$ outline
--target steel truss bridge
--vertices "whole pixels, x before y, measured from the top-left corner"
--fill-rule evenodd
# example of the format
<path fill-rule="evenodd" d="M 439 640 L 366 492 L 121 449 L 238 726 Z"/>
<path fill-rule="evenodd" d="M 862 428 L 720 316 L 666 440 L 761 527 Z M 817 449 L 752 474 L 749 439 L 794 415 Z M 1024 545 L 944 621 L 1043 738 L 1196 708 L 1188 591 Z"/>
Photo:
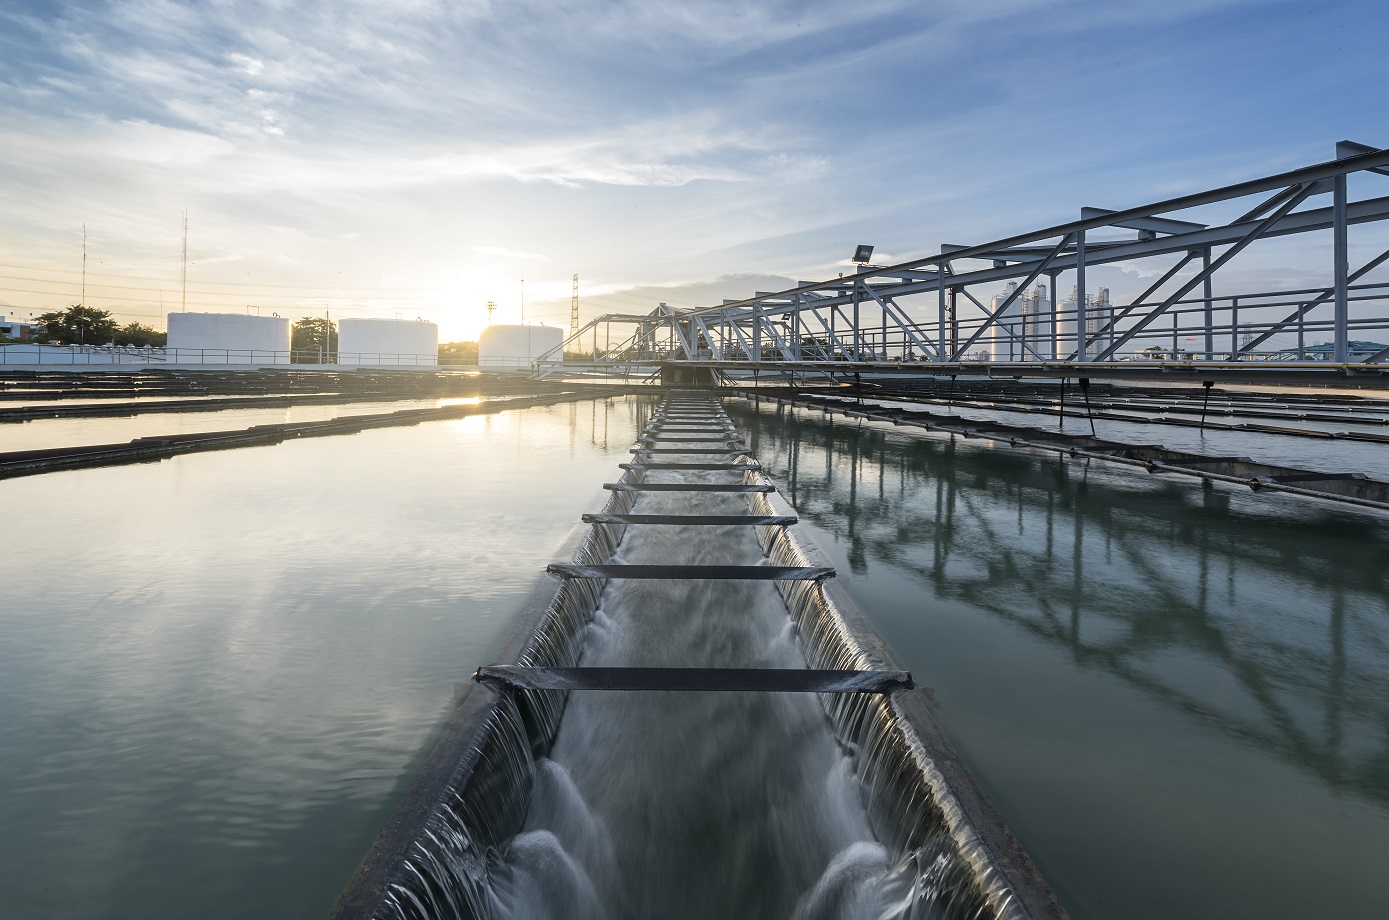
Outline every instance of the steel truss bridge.
<path fill-rule="evenodd" d="M 1389 259 L 1389 247 L 1354 267 L 1350 260 L 1350 227 L 1389 219 L 1389 197 L 1352 196 L 1349 178 L 1357 174 L 1356 190 L 1388 191 L 1389 151 L 1343 140 L 1336 147 L 1336 160 L 1121 211 L 1084 207 L 1079 220 L 977 245 L 941 245 L 939 253 L 890 266 L 861 265 L 855 274 L 693 310 L 661 305 L 648 314 L 613 313 L 597 317 L 535 363 L 537 375 L 621 375 L 630 379 L 664 374 L 667 380 L 843 378 L 854 374 L 1170 379 L 1389 386 L 1389 284 L 1368 277 Z M 1218 279 L 1240 287 L 1238 257 L 1253 245 L 1285 237 L 1305 238 L 1302 253 L 1330 252 L 1326 286 L 1285 290 L 1215 290 Z M 1153 281 L 1132 301 L 1112 303 L 1087 280 L 1087 269 L 1117 265 Z M 1389 235 L 1371 226 L 1359 242 L 1389 245 Z"/>

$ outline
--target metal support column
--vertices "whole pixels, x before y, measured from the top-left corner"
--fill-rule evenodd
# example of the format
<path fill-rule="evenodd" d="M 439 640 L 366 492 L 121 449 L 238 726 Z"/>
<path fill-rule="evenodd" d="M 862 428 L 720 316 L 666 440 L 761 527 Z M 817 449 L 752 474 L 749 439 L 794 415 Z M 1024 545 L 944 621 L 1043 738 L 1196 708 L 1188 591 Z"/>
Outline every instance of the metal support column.
<path fill-rule="evenodd" d="M 938 284 L 937 290 L 938 296 L 938 332 L 937 341 L 938 345 L 937 360 L 942 363 L 947 361 L 954 351 L 954 338 L 947 335 L 946 304 L 946 285 L 947 263 L 942 261 L 936 264 Z M 949 348 L 945 346 L 949 341 Z"/>
<path fill-rule="evenodd" d="M 1059 303 L 1057 299 L 1057 282 L 1058 272 L 1048 272 L 1050 293 L 1050 305 L 1051 315 L 1050 319 L 1051 335 L 1051 342 L 1050 357 L 1055 358 L 1063 353 L 1059 338 L 1059 325 L 1060 321 L 1059 308 Z"/>
<path fill-rule="evenodd" d="M 1077 292 L 1075 326 L 1077 340 L 1076 361 L 1085 362 L 1089 360 L 1087 341 L 1088 333 L 1085 266 L 1086 251 L 1085 247 L 1086 231 L 1082 229 L 1076 235 L 1076 284 Z"/>
<path fill-rule="evenodd" d="M 1334 362 L 1347 363 L 1349 354 L 1348 313 L 1348 260 L 1347 175 L 1341 174 L 1333 178 L 1333 211 L 1334 309 Z"/>
<path fill-rule="evenodd" d="M 1212 277 L 1210 273 L 1211 259 L 1211 250 L 1209 246 L 1202 250 L 1203 270 L 1207 273 L 1203 283 L 1203 297 L 1204 301 L 1203 312 L 1205 329 L 1204 338 L 1204 344 L 1205 360 L 1213 362 L 1215 345 L 1214 340 L 1213 293 Z"/>
<path fill-rule="evenodd" d="M 852 318 L 853 326 L 853 361 L 861 360 L 862 348 L 862 332 L 860 318 L 860 303 L 861 295 L 859 285 L 856 279 L 853 290 L 853 300 L 852 304 L 853 310 Z"/>

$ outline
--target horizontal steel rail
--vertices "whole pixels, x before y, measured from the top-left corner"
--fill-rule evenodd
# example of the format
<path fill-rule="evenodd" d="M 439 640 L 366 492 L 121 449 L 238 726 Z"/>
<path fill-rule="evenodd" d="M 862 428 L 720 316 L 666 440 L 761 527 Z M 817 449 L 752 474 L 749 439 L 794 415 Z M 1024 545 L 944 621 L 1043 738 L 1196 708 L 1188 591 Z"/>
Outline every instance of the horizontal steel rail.
<path fill-rule="evenodd" d="M 787 526 L 797 523 L 798 518 L 794 516 L 774 516 L 745 514 L 735 515 L 674 515 L 652 514 L 586 514 L 581 517 L 583 522 L 593 524 L 607 523 L 630 524 L 645 524 L 691 526 Z"/>
<path fill-rule="evenodd" d="M 547 567 L 547 573 L 562 578 L 696 580 L 811 581 L 835 577 L 835 569 L 825 566 L 720 565 L 649 565 L 627 564 L 584 565 L 568 563 L 553 563 Z"/>
<path fill-rule="evenodd" d="M 562 690 L 722 692 L 865 693 L 883 694 L 915 687 L 909 671 L 871 670 L 707 668 L 581 667 L 532 667 L 508 665 L 478 667 L 473 680 L 499 684 L 510 690 Z"/>

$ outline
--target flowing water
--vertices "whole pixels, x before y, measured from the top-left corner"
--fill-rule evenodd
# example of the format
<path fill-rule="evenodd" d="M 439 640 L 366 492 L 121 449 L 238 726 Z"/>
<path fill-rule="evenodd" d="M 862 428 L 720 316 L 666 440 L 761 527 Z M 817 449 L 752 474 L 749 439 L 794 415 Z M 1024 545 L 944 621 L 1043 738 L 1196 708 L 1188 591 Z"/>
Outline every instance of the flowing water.
<path fill-rule="evenodd" d="M 888 849 L 874 840 L 856 767 L 838 743 L 826 711 L 813 694 L 714 692 L 573 692 L 547 757 L 535 762 L 513 700 L 503 698 L 488 719 L 501 743 L 485 744 L 479 779 L 453 793 L 418 840 L 379 917 L 611 918 L 749 916 L 807 919 L 896 916 L 889 902 L 926 905 L 918 916 L 965 916 L 949 907 L 953 894 L 918 894 L 917 852 L 894 874 Z M 572 641 L 555 632 L 546 647 L 579 646 L 579 664 L 592 667 L 806 668 L 783 595 L 769 581 L 614 580 L 589 597 L 591 613 Z M 616 549 L 594 559 L 610 564 L 756 566 L 767 561 L 754 529 L 746 526 L 629 525 Z M 648 492 L 622 508 L 638 514 L 748 515 L 749 501 L 739 494 Z M 743 484 L 742 472 L 654 471 L 643 474 L 644 483 Z M 563 592 L 599 590 L 599 583 L 570 582 Z M 524 811 L 525 823 L 513 837 L 506 825 Z M 696 453 L 658 459 L 708 461 Z M 945 866 L 952 858 L 940 850 L 935 861 Z"/>
<path fill-rule="evenodd" d="M 538 792 L 515 858 L 527 882 L 517 890 L 543 896 L 520 901 L 513 917 L 605 916 L 610 918 L 751 916 L 787 917 L 840 851 L 872 838 L 858 795 L 819 702 L 809 693 L 573 693 L 550 761 L 541 765 Z M 584 666 L 804 668 L 784 603 L 771 582 L 635 581 L 610 582 L 585 647 Z M 629 528 L 616 563 L 757 565 L 764 557 L 750 527 L 633 526 Z M 552 850 L 530 851 L 552 839 L 577 862 L 592 884 L 592 910 L 569 912 L 570 894 L 551 902 L 544 881 Z M 739 495 L 651 493 L 637 502 L 636 514 L 747 514 L 747 500 Z M 649 481 L 729 481 L 730 474 L 648 473 Z M 882 847 L 870 847 L 882 867 Z"/>

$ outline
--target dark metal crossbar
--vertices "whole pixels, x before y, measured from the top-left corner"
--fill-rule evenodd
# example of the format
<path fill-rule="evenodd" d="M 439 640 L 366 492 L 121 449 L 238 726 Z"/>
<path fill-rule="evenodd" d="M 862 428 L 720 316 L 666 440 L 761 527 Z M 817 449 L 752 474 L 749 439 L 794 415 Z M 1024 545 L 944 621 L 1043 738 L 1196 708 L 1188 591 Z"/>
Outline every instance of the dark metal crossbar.
<path fill-rule="evenodd" d="M 752 525 L 789 526 L 798 522 L 798 518 L 794 516 L 726 515 L 685 515 L 621 514 L 600 513 L 582 515 L 582 522 L 592 524 L 607 523 L 709 526 L 740 525 Z"/>
<path fill-rule="evenodd" d="M 659 425 L 652 425 L 642 432 L 644 436 L 660 433 L 670 433 L 690 435 L 695 434 L 738 434 L 738 429 L 731 425 L 713 426 L 693 426 L 683 425 L 679 426 Z"/>
<path fill-rule="evenodd" d="M 671 470 L 726 471 L 756 471 L 761 469 L 761 465 L 755 462 L 749 463 L 709 463 L 687 462 L 635 462 L 631 463 L 620 463 L 619 467 L 624 469 L 640 471 Z"/>
<path fill-rule="evenodd" d="M 604 489 L 617 492 L 713 492 L 736 493 L 767 493 L 776 491 L 775 486 L 768 484 L 725 484 L 703 483 L 604 483 Z"/>
<path fill-rule="evenodd" d="M 738 448 L 669 448 L 635 447 L 628 451 L 634 454 L 648 454 L 663 453 L 686 454 L 749 454 L 750 450 L 746 447 Z"/>
<path fill-rule="evenodd" d="M 886 693 L 915 687 L 910 672 L 891 670 L 874 671 L 797 669 L 594 667 L 530 667 L 507 665 L 478 667 L 473 680 L 497 683 L 514 690 L 705 691 L 763 692 Z"/>
<path fill-rule="evenodd" d="M 828 566 L 649 565 L 587 565 L 572 563 L 553 563 L 547 567 L 547 573 L 564 578 L 667 579 L 766 580 L 770 581 L 817 580 L 835 576 L 835 570 Z"/>
<path fill-rule="evenodd" d="M 706 436 L 692 436 L 688 437 L 680 436 L 644 436 L 638 439 L 638 443 L 652 443 L 656 442 L 673 443 L 719 443 L 738 442 L 742 439 L 737 435 L 711 433 Z"/>

